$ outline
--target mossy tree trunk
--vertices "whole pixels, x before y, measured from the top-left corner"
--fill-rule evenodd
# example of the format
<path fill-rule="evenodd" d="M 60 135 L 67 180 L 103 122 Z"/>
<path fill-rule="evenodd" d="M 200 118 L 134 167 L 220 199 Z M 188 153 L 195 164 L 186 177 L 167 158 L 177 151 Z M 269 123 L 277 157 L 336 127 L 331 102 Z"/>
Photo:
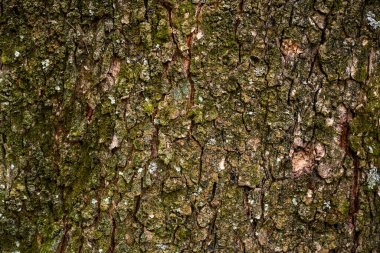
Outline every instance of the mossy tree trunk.
<path fill-rule="evenodd" d="M 375 0 L 112 0 L 1 0 L 0 6 L 0 252 L 330 252 L 380 252 L 380 125 L 380 45 L 380 3 Z"/>

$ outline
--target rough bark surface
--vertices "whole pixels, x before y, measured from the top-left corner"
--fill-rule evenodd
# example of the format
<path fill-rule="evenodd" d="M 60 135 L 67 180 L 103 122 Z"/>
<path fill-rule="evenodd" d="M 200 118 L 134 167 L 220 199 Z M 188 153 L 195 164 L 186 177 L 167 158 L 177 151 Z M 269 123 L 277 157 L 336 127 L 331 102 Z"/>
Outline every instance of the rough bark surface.
<path fill-rule="evenodd" d="M 365 252 L 380 252 L 380 66 L 380 3 L 375 0 L 112 0 L 0 0 L 0 252 L 7 252 Z"/>

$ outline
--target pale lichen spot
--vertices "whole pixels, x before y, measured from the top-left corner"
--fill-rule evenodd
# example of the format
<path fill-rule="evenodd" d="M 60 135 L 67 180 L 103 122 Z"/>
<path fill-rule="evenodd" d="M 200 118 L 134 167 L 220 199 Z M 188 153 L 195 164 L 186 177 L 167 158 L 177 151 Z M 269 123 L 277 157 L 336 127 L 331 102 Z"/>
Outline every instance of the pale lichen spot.
<path fill-rule="evenodd" d="M 199 30 L 197 34 L 196 35 L 197 40 L 199 40 L 204 36 L 203 32 Z"/>
<path fill-rule="evenodd" d="M 224 157 L 220 160 L 219 165 L 219 171 L 221 171 L 225 170 L 225 157 Z"/>
<path fill-rule="evenodd" d="M 109 202 L 111 202 L 109 197 L 106 198 L 102 200 L 102 204 L 107 205 L 111 203 Z"/>
<path fill-rule="evenodd" d="M 325 27 L 325 16 L 317 13 L 318 14 L 312 15 L 314 16 L 309 17 L 309 20 L 310 24 L 314 26 L 314 27 L 318 27 L 320 29 L 324 29 Z"/>
<path fill-rule="evenodd" d="M 50 64 L 50 60 L 48 59 L 46 59 L 41 62 L 42 66 L 42 67 L 44 70 L 48 68 Z"/>
<path fill-rule="evenodd" d="M 168 245 L 162 244 L 158 244 L 156 245 L 158 249 L 163 250 L 167 249 L 170 247 Z"/>
<path fill-rule="evenodd" d="M 115 148 L 119 147 L 120 144 L 118 139 L 116 135 L 114 135 L 112 139 L 112 141 L 109 147 L 109 150 L 113 150 Z"/>
<path fill-rule="evenodd" d="M 334 122 L 334 119 L 332 118 L 326 118 L 326 125 L 329 126 L 333 126 Z"/>
<path fill-rule="evenodd" d="M 210 138 L 207 144 L 211 145 L 215 145 L 216 144 L 216 140 L 214 138 Z"/>
<path fill-rule="evenodd" d="M 323 208 L 329 210 L 327 209 L 331 209 L 331 205 L 330 201 L 324 201 L 323 206 Z"/>
<path fill-rule="evenodd" d="M 112 96 L 108 96 L 109 100 L 110 100 L 111 104 L 115 104 L 116 102 L 115 98 Z"/>
<path fill-rule="evenodd" d="M 320 252 L 322 248 L 323 247 L 319 244 L 321 243 L 315 242 L 314 243 L 315 247 L 318 253 L 319 252 Z"/>
<path fill-rule="evenodd" d="M 174 166 L 174 168 L 178 173 L 181 172 L 181 168 L 178 166 Z"/>
<path fill-rule="evenodd" d="M 380 21 L 376 20 L 375 18 L 376 18 L 375 14 L 371 11 L 370 10 L 367 14 L 367 19 L 368 23 L 373 29 L 377 29 L 380 28 Z"/>
<path fill-rule="evenodd" d="M 367 176 L 367 180 L 368 188 L 372 190 L 380 181 L 380 176 L 378 172 L 376 167 L 372 167 L 369 172 Z"/>
<path fill-rule="evenodd" d="M 266 72 L 264 67 L 256 67 L 254 70 L 255 77 L 256 76 L 263 76 L 265 73 Z"/>
<path fill-rule="evenodd" d="M 308 189 L 307 194 L 306 193 L 307 198 L 312 198 L 313 194 L 313 191 L 310 189 Z"/>
<path fill-rule="evenodd" d="M 156 172 L 157 168 L 158 167 L 156 162 L 151 162 L 148 167 L 148 170 L 150 174 L 152 174 Z"/>

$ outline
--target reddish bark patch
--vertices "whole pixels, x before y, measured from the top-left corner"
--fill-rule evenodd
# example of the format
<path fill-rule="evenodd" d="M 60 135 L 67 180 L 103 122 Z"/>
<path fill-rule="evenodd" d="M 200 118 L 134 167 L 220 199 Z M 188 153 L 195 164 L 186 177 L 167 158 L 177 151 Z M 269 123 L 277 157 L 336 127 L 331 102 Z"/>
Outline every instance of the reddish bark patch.
<path fill-rule="evenodd" d="M 320 143 L 314 143 L 316 144 L 306 145 L 306 147 L 299 147 L 295 150 L 291 150 L 290 153 L 292 168 L 292 178 L 296 178 L 304 174 L 307 174 L 311 172 L 314 168 L 319 160 L 321 160 L 325 155 L 325 150 L 324 146 Z"/>
<path fill-rule="evenodd" d="M 289 57 L 293 57 L 297 56 L 303 52 L 303 51 L 298 43 L 289 39 L 284 39 L 282 42 L 282 47 L 281 47 L 283 54 Z"/>

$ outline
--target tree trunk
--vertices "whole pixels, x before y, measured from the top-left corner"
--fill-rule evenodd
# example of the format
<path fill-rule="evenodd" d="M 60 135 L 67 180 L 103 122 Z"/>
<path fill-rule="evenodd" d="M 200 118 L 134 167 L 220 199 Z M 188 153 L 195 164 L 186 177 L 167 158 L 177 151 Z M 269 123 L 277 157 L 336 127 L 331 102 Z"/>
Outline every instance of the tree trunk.
<path fill-rule="evenodd" d="M 112 0 L 0 0 L 0 252 L 7 252 L 365 252 L 380 252 L 380 63 L 380 3 L 375 0 Z"/>

